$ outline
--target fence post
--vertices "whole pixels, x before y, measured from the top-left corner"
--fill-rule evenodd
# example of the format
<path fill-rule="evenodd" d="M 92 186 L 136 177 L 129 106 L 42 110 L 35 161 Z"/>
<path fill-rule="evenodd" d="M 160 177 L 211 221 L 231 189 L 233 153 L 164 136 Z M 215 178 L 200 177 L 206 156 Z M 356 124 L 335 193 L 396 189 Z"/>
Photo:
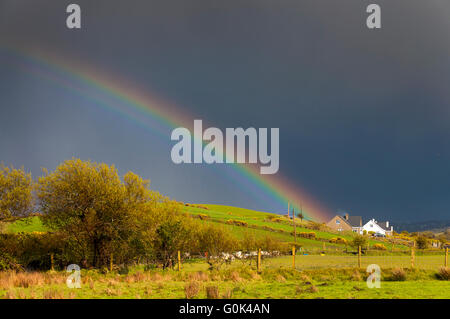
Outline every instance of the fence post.
<path fill-rule="evenodd" d="M 326 249 L 325 242 L 323 242 L 323 251 L 324 253 Z"/>
<path fill-rule="evenodd" d="M 113 270 L 113 254 L 111 251 L 110 258 L 110 272 L 114 271 Z"/>
<path fill-rule="evenodd" d="M 178 251 L 178 255 L 177 253 L 178 261 L 178 271 L 181 271 L 181 257 L 179 249 Z"/>
<path fill-rule="evenodd" d="M 361 268 L 361 246 L 358 246 L 358 267 Z"/>
<path fill-rule="evenodd" d="M 292 256 L 293 260 L 292 258 L 293 264 L 293 269 L 295 269 L 295 265 L 296 249 L 294 245 L 292 248 L 292 254 L 293 258 Z"/>
<path fill-rule="evenodd" d="M 261 248 L 258 249 L 257 264 L 257 272 L 259 273 L 261 270 Z"/>
<path fill-rule="evenodd" d="M 445 250 L 445 267 L 448 267 L 448 246 Z"/>
<path fill-rule="evenodd" d="M 411 249 L 411 268 L 414 268 L 415 266 L 415 247 L 414 245 Z"/>
<path fill-rule="evenodd" d="M 52 252 L 50 255 L 51 267 L 51 271 L 54 271 L 54 255 Z"/>

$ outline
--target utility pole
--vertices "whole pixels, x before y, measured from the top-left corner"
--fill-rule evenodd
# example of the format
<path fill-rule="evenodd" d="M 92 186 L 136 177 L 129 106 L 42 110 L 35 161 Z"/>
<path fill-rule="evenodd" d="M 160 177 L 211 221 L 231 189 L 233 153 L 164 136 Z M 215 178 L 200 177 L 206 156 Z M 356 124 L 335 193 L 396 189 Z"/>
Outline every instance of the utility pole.
<path fill-rule="evenodd" d="M 300 208 L 301 220 L 301 224 L 303 219 L 302 206 L 302 201 L 300 204 Z"/>
<path fill-rule="evenodd" d="M 293 215 L 293 219 L 294 235 L 294 241 L 296 244 L 296 231 L 295 216 L 295 212 L 294 208 L 292 209 Z"/>
<path fill-rule="evenodd" d="M 289 219 L 290 207 L 290 203 L 288 200 L 288 205 L 287 216 Z"/>

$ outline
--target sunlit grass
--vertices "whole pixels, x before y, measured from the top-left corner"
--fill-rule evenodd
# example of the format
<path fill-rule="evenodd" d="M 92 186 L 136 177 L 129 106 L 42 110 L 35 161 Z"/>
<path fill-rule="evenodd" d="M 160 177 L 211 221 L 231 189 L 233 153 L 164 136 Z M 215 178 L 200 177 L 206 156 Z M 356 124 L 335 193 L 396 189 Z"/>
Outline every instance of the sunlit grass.
<path fill-rule="evenodd" d="M 67 288 L 65 281 L 68 275 L 66 272 L 26 273 L 0 272 L 0 298 L 61 299 L 81 298 L 86 299 L 105 298 L 112 299 L 137 298 L 148 299 L 155 298 L 160 299 L 207 298 L 207 287 L 216 287 L 219 298 L 340 298 L 450 298 L 450 282 L 436 279 L 436 270 L 405 270 L 406 281 L 391 281 L 392 268 L 382 269 L 381 289 L 369 289 L 365 281 L 368 275 L 364 270 L 354 268 L 340 269 L 298 270 L 283 268 L 264 268 L 260 274 L 251 266 L 234 264 L 225 266 L 221 269 L 207 270 L 202 267 L 203 261 L 189 264 L 185 264 L 182 271 L 166 270 L 143 271 L 140 267 L 135 267 L 128 274 L 120 275 L 116 273 L 102 274 L 94 270 L 82 270 L 81 275 L 82 282 L 80 290 Z"/>

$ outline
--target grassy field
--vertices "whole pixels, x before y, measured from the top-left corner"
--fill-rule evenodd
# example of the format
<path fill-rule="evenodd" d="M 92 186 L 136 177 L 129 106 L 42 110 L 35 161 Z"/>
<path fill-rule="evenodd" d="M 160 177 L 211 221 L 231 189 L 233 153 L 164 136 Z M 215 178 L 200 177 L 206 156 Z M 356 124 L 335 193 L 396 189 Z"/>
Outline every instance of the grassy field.
<path fill-rule="evenodd" d="M 319 255 L 297 255 L 295 260 L 296 268 L 300 270 L 309 269 L 326 269 L 347 268 L 358 267 L 358 257 L 346 255 L 345 256 L 327 255 L 323 256 Z M 376 264 L 383 268 L 407 268 L 411 267 L 411 256 L 362 256 L 361 261 L 361 267 L 365 268 L 369 265 Z M 415 256 L 415 267 L 419 269 L 437 270 L 444 265 L 445 258 L 443 254 L 442 255 L 426 256 Z M 264 267 L 269 268 L 285 268 L 292 267 L 292 256 L 284 256 L 276 258 L 270 258 L 263 260 Z"/>
<path fill-rule="evenodd" d="M 117 272 L 101 273 L 99 271 L 82 269 L 81 273 L 82 287 L 78 289 L 71 289 L 66 286 L 67 273 L 63 271 L 35 272 L 0 272 L 0 298 L 164 298 L 377 298 L 450 298 L 450 281 L 438 277 L 439 270 L 444 264 L 444 253 L 438 250 L 432 254 L 417 252 L 415 258 L 415 269 L 411 269 L 411 257 L 407 246 L 395 245 L 396 251 L 368 252 L 363 255 L 361 269 L 357 269 L 358 263 L 358 256 L 350 251 L 344 253 L 344 245 L 328 243 L 329 239 L 339 236 L 351 240 L 352 234 L 339 234 L 307 228 L 308 222 L 297 222 L 297 232 L 315 232 L 317 240 L 298 237 L 296 242 L 301 245 L 296 256 L 295 270 L 292 266 L 292 256 L 283 256 L 271 258 L 263 257 L 261 272 L 256 272 L 256 258 L 223 264 L 214 269 L 202 259 L 184 260 L 181 271 L 155 269 L 144 272 L 144 266 L 133 266 L 126 275 Z M 292 221 L 283 216 L 275 220 L 268 213 L 221 205 L 196 205 L 183 207 L 186 212 L 199 217 L 206 216 L 204 223 L 218 223 L 238 238 L 243 238 L 249 232 L 258 237 L 271 236 L 288 243 L 294 243 Z M 47 232 L 39 217 L 33 217 L 2 224 L 1 231 L 8 233 L 33 232 Z M 382 269 L 382 284 L 380 289 L 369 289 L 365 281 L 368 275 L 364 269 L 370 264 L 378 264 Z M 242 221 L 247 223 L 247 227 L 228 224 L 229 220 Z M 395 271 L 400 271 L 405 275 L 399 279 L 393 275 Z M 370 246 L 381 241 L 370 240 Z M 324 255 L 322 254 L 324 242 L 326 247 Z"/>
<path fill-rule="evenodd" d="M 367 274 L 362 270 L 354 268 L 341 269 L 303 270 L 265 268 L 259 273 L 250 266 L 236 264 L 225 266 L 218 270 L 206 270 L 203 262 L 184 264 L 183 271 L 163 270 L 144 271 L 138 267 L 123 276 L 116 273 L 101 274 L 96 271 L 81 271 L 81 289 L 71 289 L 66 286 L 67 272 L 25 273 L 0 272 L 0 298 L 64 299 L 69 298 L 139 298 L 147 299 L 156 298 L 259 298 L 334 298 L 338 299 L 357 298 L 450 298 L 450 281 L 437 280 L 436 271 L 428 270 L 406 270 L 404 279 L 398 280 L 393 277 L 393 269 L 383 269 L 381 288 L 368 289 L 366 282 Z"/>
<path fill-rule="evenodd" d="M 286 242 L 292 242 L 294 241 L 292 220 L 282 215 L 275 215 L 280 220 L 276 221 L 269 220 L 267 216 L 274 216 L 274 214 L 229 206 L 204 204 L 200 205 L 191 204 L 194 206 L 184 206 L 183 210 L 195 216 L 204 215 L 208 216 L 207 222 L 220 223 L 230 230 L 233 234 L 240 238 L 248 231 L 252 231 L 258 236 L 263 236 L 267 235 L 274 236 Z M 342 247 L 342 245 L 329 243 L 329 239 L 337 237 L 344 238 L 349 241 L 352 239 L 352 235 L 310 229 L 305 227 L 309 222 L 296 219 L 296 229 L 297 233 L 306 232 L 314 232 L 318 240 L 314 240 L 303 238 L 297 236 L 297 243 L 307 247 L 322 247 L 322 241 L 327 242 L 327 246 L 335 248 Z M 31 232 L 44 232 L 48 230 L 42 223 L 39 217 L 35 216 L 28 218 L 20 219 L 14 222 L 3 225 L 3 231 L 8 233 Z M 249 227 L 242 227 L 225 224 L 230 220 L 236 220 L 246 222 Z M 369 242 L 371 246 L 380 242 L 371 238 Z M 406 249 L 404 245 L 396 245 L 395 248 L 399 250 Z"/>
<path fill-rule="evenodd" d="M 233 225 L 227 225 L 231 232 L 238 237 L 242 237 L 246 230 L 250 229 L 260 236 L 270 235 L 278 238 L 286 242 L 294 242 L 294 237 L 292 233 L 294 229 L 292 221 L 285 216 L 278 215 L 279 221 L 272 221 L 267 217 L 275 215 L 266 212 L 262 212 L 241 208 L 229 206 L 219 205 L 202 204 L 200 205 L 184 206 L 184 210 L 190 213 L 194 216 L 203 215 L 209 216 L 208 222 L 214 222 L 224 224 L 230 220 L 236 220 L 246 222 L 249 227 L 241 227 Z M 327 247 L 333 249 L 337 248 L 341 250 L 344 249 L 344 245 L 330 243 L 329 239 L 339 237 L 344 238 L 348 241 L 352 240 L 352 235 L 343 233 L 336 233 L 306 228 L 310 221 L 296 219 L 296 229 L 297 233 L 304 232 L 308 233 L 315 232 L 317 240 L 308 239 L 297 236 L 297 243 L 306 249 L 317 251 L 321 250 L 325 241 Z M 401 245 L 395 245 L 395 250 L 408 250 L 408 247 Z M 369 239 L 370 246 L 380 242 L 379 240 Z M 386 243 L 389 249 L 393 244 Z"/>
<path fill-rule="evenodd" d="M 247 234 L 251 234 L 259 238 L 269 236 L 287 243 L 294 243 L 292 220 L 288 219 L 286 216 L 278 215 L 241 208 L 229 206 L 204 204 L 199 205 L 195 204 L 189 204 L 189 206 L 183 206 L 183 210 L 195 217 L 203 216 L 207 216 L 205 223 L 213 223 L 218 224 L 227 230 L 237 238 L 241 239 Z M 308 221 L 296 219 L 296 228 L 297 234 L 302 232 L 307 233 L 315 233 L 316 239 L 310 239 L 297 236 L 295 243 L 300 246 L 302 251 L 314 254 L 317 254 L 323 251 L 324 245 L 328 254 L 341 254 L 351 248 L 342 244 L 329 243 L 329 239 L 339 237 L 344 238 L 349 242 L 353 239 L 352 234 L 318 230 L 307 228 L 310 222 Z M 16 222 L 3 223 L 0 227 L 0 232 L 13 233 L 45 232 L 48 230 L 42 223 L 39 217 L 35 216 L 14 221 Z M 368 241 L 370 247 L 378 243 L 383 243 L 389 250 L 382 253 L 389 254 L 393 244 L 381 240 L 369 239 Z M 403 245 L 396 244 L 394 247 L 396 252 L 402 252 L 407 253 L 410 249 Z M 248 226 L 240 226 L 226 223 L 231 220 L 245 222 Z M 275 220 L 270 219 L 268 216 L 277 218 Z"/>
<path fill-rule="evenodd" d="M 17 221 L 11 223 L 7 223 L 4 228 L 5 233 L 18 233 L 23 232 L 27 233 L 34 232 L 45 232 L 49 230 L 42 224 L 42 223 L 39 217 L 36 216 L 32 217 L 17 220 Z"/>

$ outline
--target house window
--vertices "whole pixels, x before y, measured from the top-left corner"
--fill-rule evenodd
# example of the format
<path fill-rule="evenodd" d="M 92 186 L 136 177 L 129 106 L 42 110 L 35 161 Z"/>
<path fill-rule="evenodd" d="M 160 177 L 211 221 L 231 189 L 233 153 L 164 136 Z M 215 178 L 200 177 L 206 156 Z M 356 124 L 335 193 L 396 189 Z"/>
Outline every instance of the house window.
<path fill-rule="evenodd" d="M 336 224 L 340 224 L 340 220 L 336 220 Z"/>

